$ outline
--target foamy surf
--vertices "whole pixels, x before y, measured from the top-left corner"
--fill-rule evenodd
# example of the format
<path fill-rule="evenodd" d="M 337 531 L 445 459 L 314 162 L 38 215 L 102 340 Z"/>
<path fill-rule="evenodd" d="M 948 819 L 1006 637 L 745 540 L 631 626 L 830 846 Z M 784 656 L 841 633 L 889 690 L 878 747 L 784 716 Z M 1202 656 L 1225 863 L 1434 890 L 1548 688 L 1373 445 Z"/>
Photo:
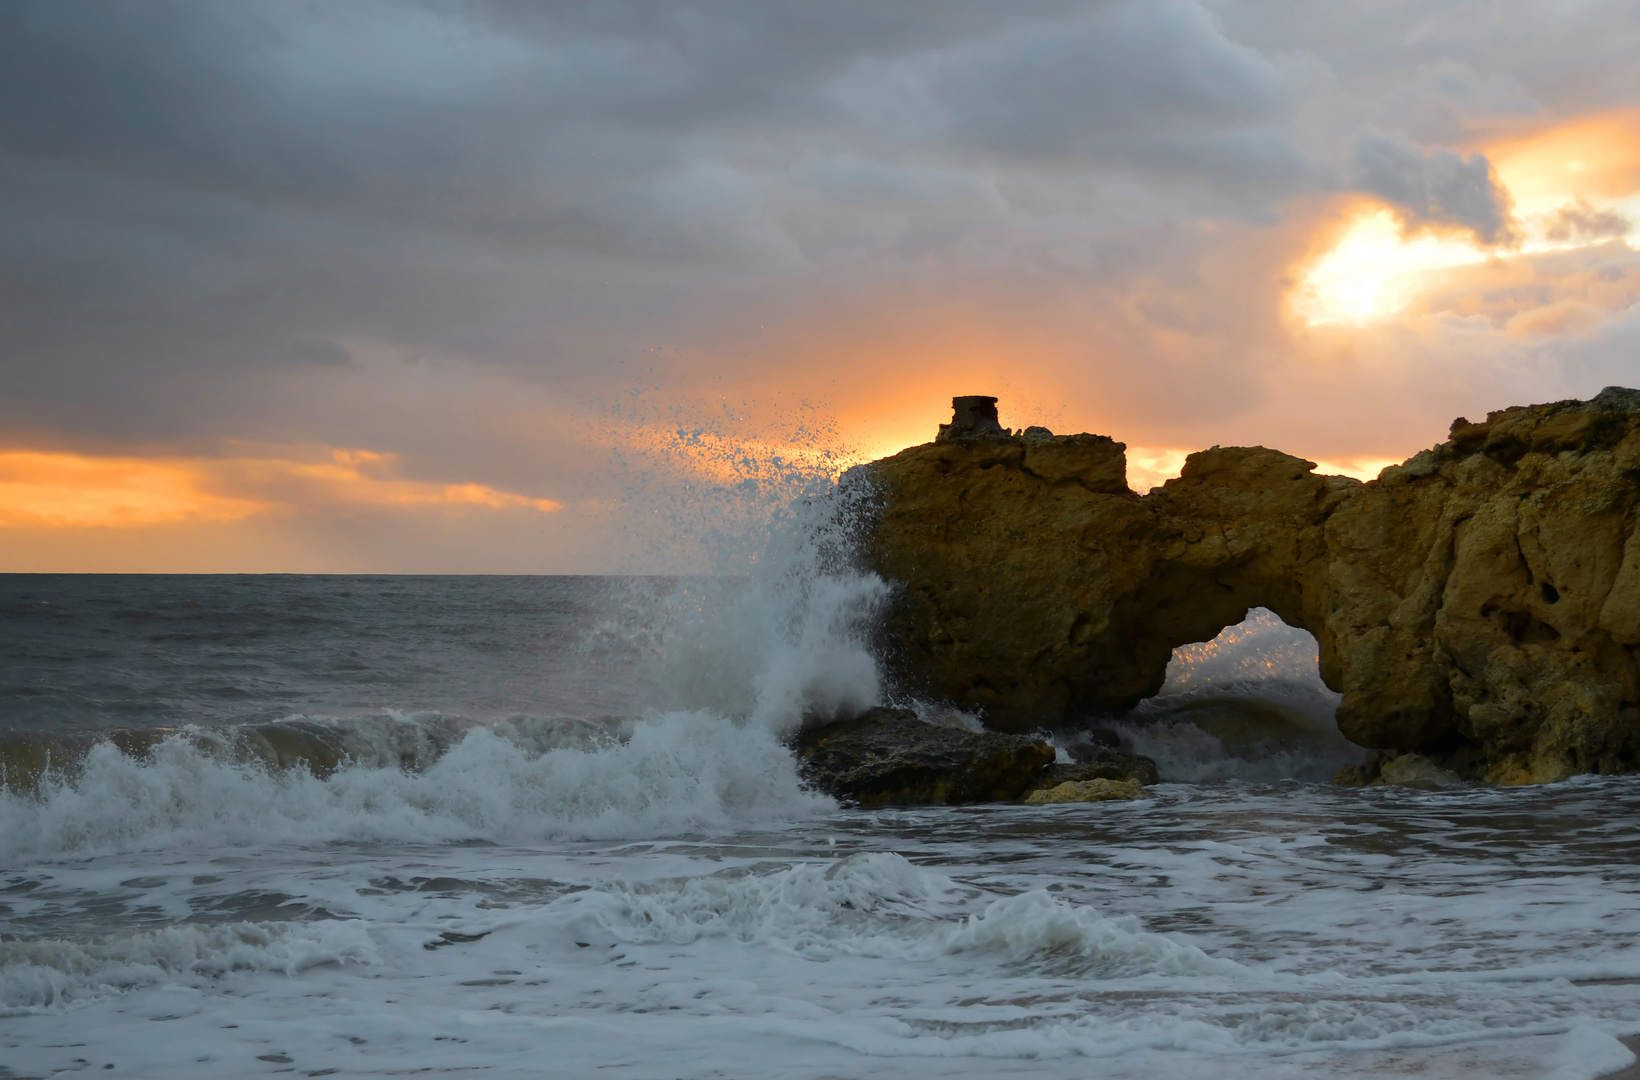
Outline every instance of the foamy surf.
<path fill-rule="evenodd" d="M 84 941 L 53 939 L 0 942 L 0 1008 L 13 1013 L 69 1005 L 91 998 L 159 985 L 202 986 L 231 972 L 265 972 L 292 976 L 320 964 L 373 963 L 377 955 L 362 922 L 318 921 L 299 924 L 236 923 L 216 926 L 181 925 Z"/>
<path fill-rule="evenodd" d="M 0 1026 L 0 1059 L 23 1076 L 84 1069 L 185 1080 L 260 1072 L 665 1078 L 780 1074 L 801 1077 L 1194 1077 L 1366 1076 L 1588 1078 L 1620 1058 L 1614 1036 L 1640 1030 L 1640 961 L 1612 945 L 1640 935 L 1640 858 L 1631 858 L 1640 794 L 1629 779 L 1593 778 L 1535 791 L 1344 791 L 1291 779 L 1293 763 L 1246 752 L 1272 740 L 1324 736 L 1329 707 L 1294 635 L 1276 650 L 1200 657 L 1211 682 L 1171 685 L 1130 739 L 1189 729 L 1201 737 L 1177 753 L 1180 767 L 1240 748 L 1227 776 L 1285 778 L 1281 784 L 1162 783 L 1143 804 L 846 811 L 804 789 L 782 737 L 804 714 L 848 711 L 883 695 L 865 644 L 882 583 L 822 565 L 816 546 L 797 543 L 757 581 L 644 587 L 659 606 L 609 615 L 599 656 L 651 657 L 640 678 L 597 698 L 629 702 L 626 719 L 579 719 L 387 702 L 362 710 L 278 712 L 249 723 L 203 723 L 120 746 L 81 737 L 77 757 L 0 797 L 0 917 L 12 1014 Z M 1237 696 L 1278 712 L 1243 729 L 1198 707 Z M 495 584 L 473 583 L 467 619 L 502 598 Z M 1293 762 L 1320 761 L 1327 748 L 1298 744 Z M 973 724 L 928 702 L 929 718 Z"/>
<path fill-rule="evenodd" d="M 966 891 L 944 876 L 920 870 L 896 854 L 864 852 L 833 863 L 799 865 L 772 873 L 664 882 L 577 897 L 573 903 L 598 905 L 603 926 L 622 940 L 688 943 L 709 935 L 753 942 L 817 961 L 843 955 L 922 961 L 967 953 L 993 960 L 1103 977 L 1152 973 L 1234 976 L 1245 973 L 1239 965 L 1209 957 L 1199 949 L 1142 931 L 1132 916 L 1106 918 L 1089 906 L 1072 904 L 1041 889 L 995 899 L 978 912 L 952 915 L 957 905 L 941 898 Z"/>
<path fill-rule="evenodd" d="M 576 745 L 540 748 L 485 727 L 472 728 L 419 771 L 349 761 L 321 778 L 304 769 L 274 770 L 259 762 L 235 762 L 181 735 L 164 739 L 136 757 L 105 743 L 92 748 L 71 778 L 46 777 L 35 794 L 0 794 L 0 857 L 9 863 L 187 846 L 370 841 L 450 842 L 463 840 L 526 841 L 550 838 L 659 836 L 807 817 L 834 804 L 802 788 L 790 752 L 769 728 L 704 713 L 672 713 L 593 736 L 579 731 Z"/>

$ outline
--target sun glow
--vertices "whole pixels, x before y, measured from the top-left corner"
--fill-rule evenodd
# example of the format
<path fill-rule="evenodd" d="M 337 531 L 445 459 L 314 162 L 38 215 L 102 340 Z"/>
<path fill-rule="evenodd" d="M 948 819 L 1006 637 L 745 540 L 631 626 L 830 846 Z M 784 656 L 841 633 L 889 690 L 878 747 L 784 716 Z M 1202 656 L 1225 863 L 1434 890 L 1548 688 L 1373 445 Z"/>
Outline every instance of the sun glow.
<path fill-rule="evenodd" d="M 1634 240 L 1640 228 L 1640 113 L 1625 112 L 1586 118 L 1515 142 L 1484 148 L 1513 204 L 1515 238 L 1511 246 L 1485 247 L 1465 233 L 1409 233 L 1391 210 L 1380 207 L 1359 210 L 1334 246 L 1307 266 L 1288 298 L 1291 312 L 1309 326 L 1364 326 L 1387 321 L 1406 311 L 1419 296 L 1441 288 L 1469 267 L 1492 260 L 1505 265 L 1538 254 Z"/>
<path fill-rule="evenodd" d="M 1387 319 L 1402 311 L 1418 292 L 1429 284 L 1432 275 L 1442 270 L 1486 261 L 1489 252 L 1473 243 L 1451 237 L 1426 234 L 1407 238 L 1393 212 L 1375 209 L 1358 217 L 1338 244 L 1310 267 L 1290 300 L 1294 313 L 1313 326 L 1333 324 L 1362 325 Z"/>
<path fill-rule="evenodd" d="M 0 452 L 0 528 L 50 529 L 138 527 L 179 523 L 226 523 L 266 514 L 291 513 L 326 505 L 425 507 L 454 512 L 475 508 L 555 511 L 561 504 L 472 483 L 442 484 L 398 478 L 396 456 L 358 449 L 334 449 L 298 456 L 242 456 L 218 458 L 155 458 L 100 456 L 36 451 Z"/>
<path fill-rule="evenodd" d="M 1177 448 L 1130 446 L 1126 451 L 1128 486 L 1137 493 L 1144 494 L 1181 475 L 1186 458 L 1194 451 Z M 1346 476 L 1363 481 L 1375 479 L 1386 466 L 1401 464 L 1400 460 L 1371 455 L 1318 460 L 1314 472 L 1320 475 Z"/>
<path fill-rule="evenodd" d="M 145 525 L 184 521 L 221 522 L 239 520 L 261 511 L 264 505 L 257 500 L 221 495 L 204 489 L 199 471 L 186 462 L 132 458 L 96 457 L 64 453 L 19 451 L 0 454 L 0 527 L 39 526 L 53 527 Z"/>
<path fill-rule="evenodd" d="M 1580 198 L 1596 203 L 1626 200 L 1640 191 L 1640 109 L 1585 118 L 1534 136 L 1487 148 L 1499 178 L 1515 201 L 1517 213 L 1527 215 L 1549 212 Z"/>

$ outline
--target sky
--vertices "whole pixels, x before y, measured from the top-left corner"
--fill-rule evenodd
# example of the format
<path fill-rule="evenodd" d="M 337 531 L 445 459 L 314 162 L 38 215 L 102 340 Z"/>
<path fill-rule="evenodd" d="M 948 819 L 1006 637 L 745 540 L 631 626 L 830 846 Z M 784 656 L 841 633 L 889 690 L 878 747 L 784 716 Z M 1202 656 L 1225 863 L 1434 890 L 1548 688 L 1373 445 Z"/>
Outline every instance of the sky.
<path fill-rule="evenodd" d="M 10 2 L 0 5 L 0 572 L 671 573 L 717 568 L 771 508 L 823 486 L 841 468 L 929 440 L 957 394 L 996 394 L 1004 424 L 1109 434 L 1129 445 L 1130 483 L 1144 491 L 1207 445 L 1269 445 L 1363 478 L 1442 439 L 1454 417 L 1640 382 L 1640 3 L 1616 2 L 1369 0 L 706 2 Z"/>

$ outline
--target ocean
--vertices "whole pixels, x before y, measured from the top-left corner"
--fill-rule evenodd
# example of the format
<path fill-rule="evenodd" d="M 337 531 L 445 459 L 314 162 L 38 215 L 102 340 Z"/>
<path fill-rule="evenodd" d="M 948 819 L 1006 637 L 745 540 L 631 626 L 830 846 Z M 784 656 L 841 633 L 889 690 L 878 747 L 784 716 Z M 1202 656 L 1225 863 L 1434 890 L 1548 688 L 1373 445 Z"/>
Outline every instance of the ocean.
<path fill-rule="evenodd" d="M 1178 650 L 1164 693 L 1110 726 L 1160 765 L 1162 780 L 1147 800 L 1092 804 L 857 810 L 805 788 L 783 741 L 805 712 L 843 712 L 891 697 L 865 647 L 882 582 L 789 559 L 736 578 L 0 576 L 0 1077 L 403 1076 L 689 1078 L 724 1077 L 1510 1077 L 1588 1080 L 1631 1064 L 1620 1038 L 1640 1033 L 1640 778 L 1588 777 L 1537 788 L 1334 788 L 1327 778 L 1360 753 L 1337 738 L 1310 639 L 1261 610 L 1214 641 Z M 935 723 L 974 720 L 913 701 Z"/>

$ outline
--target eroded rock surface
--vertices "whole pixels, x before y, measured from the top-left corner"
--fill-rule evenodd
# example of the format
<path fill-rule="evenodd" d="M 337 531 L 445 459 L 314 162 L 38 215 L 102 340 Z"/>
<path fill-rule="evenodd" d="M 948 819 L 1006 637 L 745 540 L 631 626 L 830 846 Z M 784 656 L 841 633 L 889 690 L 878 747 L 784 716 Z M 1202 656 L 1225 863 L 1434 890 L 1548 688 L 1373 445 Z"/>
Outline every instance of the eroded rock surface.
<path fill-rule="evenodd" d="M 861 548 L 871 566 L 900 588 L 882 640 L 887 665 L 908 688 L 984 714 L 990 727 L 1019 731 L 1123 711 L 1160 689 L 1173 647 L 1209 639 L 1259 605 L 1316 635 L 1323 679 L 1343 696 L 1337 719 L 1344 736 L 1364 747 L 1422 755 L 1441 767 L 1503 783 L 1545 782 L 1577 773 L 1626 771 L 1640 766 L 1640 392 L 1611 387 L 1594 399 L 1505 409 L 1478 423 L 1455 421 L 1449 440 L 1368 482 L 1314 473 L 1314 463 L 1263 447 L 1210 449 L 1190 456 L 1181 475 L 1145 497 L 1127 488 L 1124 445 L 1102 436 L 959 431 L 849 472 L 844 484 L 868 489 L 876 507 Z"/>
<path fill-rule="evenodd" d="M 863 806 L 951 804 L 1005 801 L 1017 799 L 1056 756 L 1049 744 L 1026 736 L 987 731 L 974 732 L 922 722 L 911 710 L 876 707 L 851 720 L 806 729 L 799 735 L 797 749 L 806 779 L 825 792 Z"/>
<path fill-rule="evenodd" d="M 1069 747 L 1072 762 L 1050 764 L 1039 773 L 1026 794 L 1027 798 L 1039 791 L 1070 783 L 1082 783 L 1095 780 L 1127 782 L 1145 785 L 1161 782 L 1156 762 L 1148 757 L 1123 751 L 1118 746 L 1089 743 Z"/>
<path fill-rule="evenodd" d="M 1090 779 L 1081 781 L 1068 781 L 1049 787 L 1040 787 L 1031 791 L 1024 800 L 1027 805 L 1038 805 L 1073 802 L 1094 802 L 1148 798 L 1149 794 L 1137 780 Z"/>

